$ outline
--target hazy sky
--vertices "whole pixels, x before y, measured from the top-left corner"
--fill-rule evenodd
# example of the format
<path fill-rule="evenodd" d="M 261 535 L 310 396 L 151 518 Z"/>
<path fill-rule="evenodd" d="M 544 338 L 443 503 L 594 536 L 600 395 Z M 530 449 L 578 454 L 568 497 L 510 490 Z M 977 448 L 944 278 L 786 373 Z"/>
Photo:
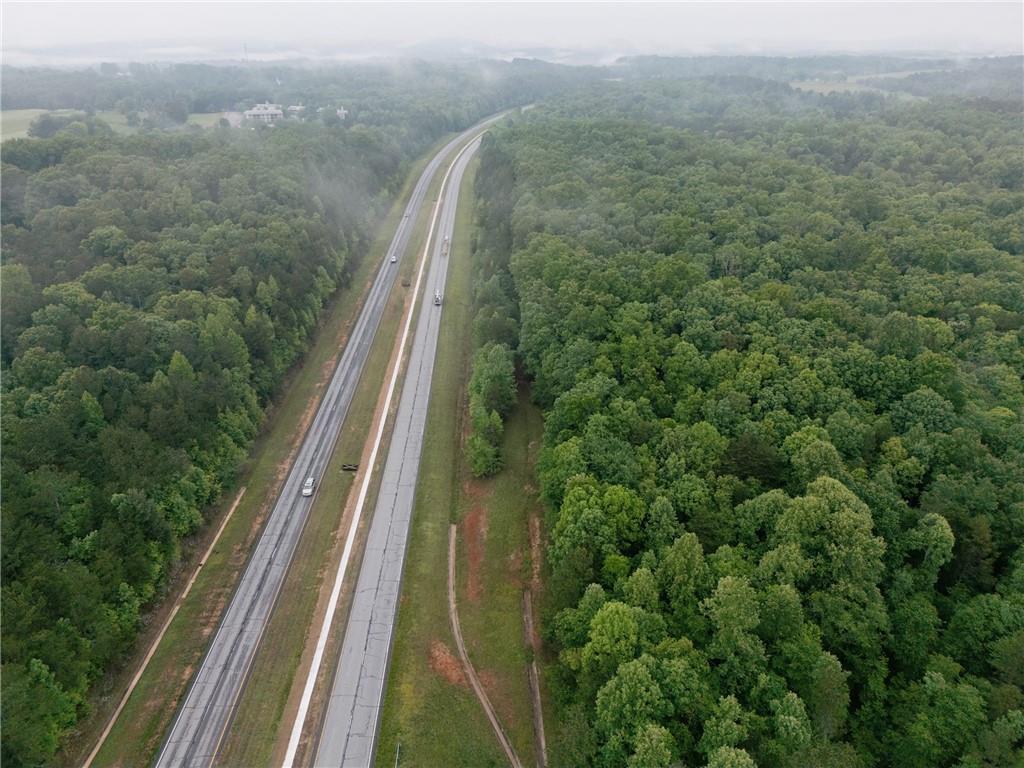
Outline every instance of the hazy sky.
<path fill-rule="evenodd" d="M 1021 53 L 1024 24 L 1024 2 L 851 2 L 549 3 L 439 3 L 121 2 L 21 2 L 5 0 L 2 5 L 4 62 L 18 64 L 49 60 L 127 59 L 240 58 L 245 44 L 251 58 L 277 58 L 299 55 L 344 57 L 426 50 L 446 41 L 455 54 L 489 49 L 497 55 L 510 55 L 538 48 L 587 51 L 609 57 L 625 53 L 662 53 L 866 51 L 947 52 L 970 54 Z"/>

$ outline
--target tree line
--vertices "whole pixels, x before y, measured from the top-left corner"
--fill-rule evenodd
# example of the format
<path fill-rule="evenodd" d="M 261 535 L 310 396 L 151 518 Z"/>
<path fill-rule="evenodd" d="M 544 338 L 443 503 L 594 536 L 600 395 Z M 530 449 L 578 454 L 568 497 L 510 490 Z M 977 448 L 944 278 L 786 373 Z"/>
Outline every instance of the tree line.
<path fill-rule="evenodd" d="M 465 447 L 470 470 L 478 477 L 492 475 L 502 468 L 501 445 L 505 418 L 516 402 L 517 392 L 514 350 L 518 343 L 518 310 L 508 262 L 509 250 L 506 245 L 508 230 L 503 224 L 508 206 L 496 210 L 487 206 L 502 189 L 510 187 L 514 179 L 494 168 L 488 168 L 486 173 L 477 175 L 475 183 L 477 204 L 476 217 L 489 225 L 475 228 L 471 244 L 473 284 L 473 301 L 472 340 L 474 353 L 469 384 L 469 413 L 471 430 Z"/>
<path fill-rule="evenodd" d="M 546 637 L 558 655 L 553 681 L 557 710 L 552 765 L 651 768 L 673 765 L 971 768 L 1017 765 L 1024 756 L 1024 268 L 1024 164 L 1019 110 L 952 98 L 910 104 L 875 94 L 820 97 L 752 77 L 719 77 L 601 84 L 526 114 L 485 137 L 478 180 L 478 259 L 509 267 L 494 283 L 498 306 L 511 297 L 509 336 L 546 421 L 538 472 L 549 531 Z"/>
<path fill-rule="evenodd" d="M 347 109 L 346 123 L 387 130 L 409 143 L 470 125 L 473 119 L 565 90 L 582 81 L 595 80 L 602 76 L 596 69 L 561 66 L 539 61 L 518 59 L 510 62 L 484 61 L 457 64 L 409 60 L 366 63 L 308 65 L 257 63 L 238 65 L 135 63 L 74 69 L 1 67 L 4 86 L 0 99 L 2 109 L 42 108 L 51 110 L 118 111 L 132 122 L 153 128 L 183 125 L 190 114 L 246 110 L 259 101 L 305 106 L 305 116 L 315 119 L 321 107 L 329 123 L 340 105 Z"/>

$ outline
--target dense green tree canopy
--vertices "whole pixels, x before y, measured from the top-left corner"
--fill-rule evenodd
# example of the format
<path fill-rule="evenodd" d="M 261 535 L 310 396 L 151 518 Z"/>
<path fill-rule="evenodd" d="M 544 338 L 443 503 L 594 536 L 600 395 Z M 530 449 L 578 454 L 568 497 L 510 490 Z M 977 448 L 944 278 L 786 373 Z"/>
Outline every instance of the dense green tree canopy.
<path fill-rule="evenodd" d="M 537 469 L 549 512 L 550 612 L 545 625 L 560 657 L 557 690 L 567 722 L 554 748 L 567 765 L 850 766 L 1008 766 L 1024 759 L 1022 667 L 1024 520 L 1024 242 L 1024 137 L 1015 101 L 934 101 L 800 94 L 779 83 L 753 78 L 674 79 L 672 62 L 642 59 L 632 65 L 662 79 L 607 84 L 526 114 L 486 138 L 478 183 L 478 259 L 498 267 L 500 299 L 514 296 L 518 359 L 545 414 L 545 441 Z"/>

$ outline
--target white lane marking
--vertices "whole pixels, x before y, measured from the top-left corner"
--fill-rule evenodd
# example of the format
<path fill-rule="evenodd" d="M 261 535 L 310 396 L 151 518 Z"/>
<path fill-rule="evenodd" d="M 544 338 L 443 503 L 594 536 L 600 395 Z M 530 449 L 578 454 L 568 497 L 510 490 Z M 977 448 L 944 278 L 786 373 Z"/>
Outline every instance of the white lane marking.
<path fill-rule="evenodd" d="M 477 134 L 465 144 L 452 161 L 443 177 L 431 221 L 413 292 L 413 298 L 407 314 L 399 347 L 401 351 L 393 370 L 370 458 L 362 482 L 333 586 L 326 614 L 321 627 L 312 663 L 305 684 L 297 713 L 292 728 L 283 768 L 292 768 L 327 642 L 362 512 L 385 427 L 389 410 L 401 367 L 401 360 L 408 338 L 424 271 L 429 255 L 429 251 L 448 179 L 458 160 L 487 130 Z"/>

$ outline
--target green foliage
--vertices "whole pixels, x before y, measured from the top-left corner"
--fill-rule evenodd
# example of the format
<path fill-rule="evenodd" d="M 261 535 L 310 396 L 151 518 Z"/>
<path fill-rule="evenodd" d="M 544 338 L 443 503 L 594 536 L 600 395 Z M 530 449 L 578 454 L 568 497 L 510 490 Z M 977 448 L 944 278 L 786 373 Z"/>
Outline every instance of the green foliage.
<path fill-rule="evenodd" d="M 4 685 L 3 728 L 3 759 L 5 763 L 44 764 L 57 749 L 64 729 L 75 723 L 76 701 L 56 681 L 53 674 L 41 660 L 32 657 L 26 665 L 5 663 L 2 670 Z"/>
<path fill-rule="evenodd" d="M 500 444 L 504 419 L 516 402 L 517 394 L 514 347 L 518 339 L 517 309 L 510 293 L 511 278 L 508 272 L 507 252 L 501 257 L 503 250 L 494 244 L 487 228 L 480 228 L 474 241 L 472 259 L 475 288 L 474 299 L 473 341 L 475 350 L 469 387 L 469 406 L 472 430 L 466 445 L 467 456 L 472 473 L 478 477 L 494 474 L 501 468 Z M 481 209 L 477 216 L 482 221 L 493 221 L 494 212 Z M 478 185 L 488 186 L 486 181 L 477 181 Z"/>
<path fill-rule="evenodd" d="M 499 449 L 485 437 L 475 433 L 469 437 L 466 444 L 466 454 L 473 476 L 480 477 L 490 476 L 500 470 L 502 466 L 502 461 Z"/>
<path fill-rule="evenodd" d="M 580 765 L 844 766 L 970 766 L 1014 764 L 1022 759 L 1020 658 L 1024 628 L 1024 389 L 1024 271 L 1018 239 L 1024 184 L 1007 159 L 1024 144 L 1014 106 L 943 100 L 915 103 L 872 95 L 822 98 L 752 77 L 700 79 L 690 69 L 712 64 L 640 59 L 619 65 L 624 78 L 527 113 L 485 140 L 478 185 L 481 254 L 509 270 L 486 288 L 492 307 L 514 296 L 520 366 L 545 414 L 545 438 L 537 466 L 542 493 L 550 509 L 550 592 L 556 609 L 547 629 L 559 652 L 561 689 L 576 717 L 588 719 L 575 762 Z M 786 71 L 800 62 L 766 62 L 769 71 Z M 647 83 L 639 71 L 665 76 Z"/>

